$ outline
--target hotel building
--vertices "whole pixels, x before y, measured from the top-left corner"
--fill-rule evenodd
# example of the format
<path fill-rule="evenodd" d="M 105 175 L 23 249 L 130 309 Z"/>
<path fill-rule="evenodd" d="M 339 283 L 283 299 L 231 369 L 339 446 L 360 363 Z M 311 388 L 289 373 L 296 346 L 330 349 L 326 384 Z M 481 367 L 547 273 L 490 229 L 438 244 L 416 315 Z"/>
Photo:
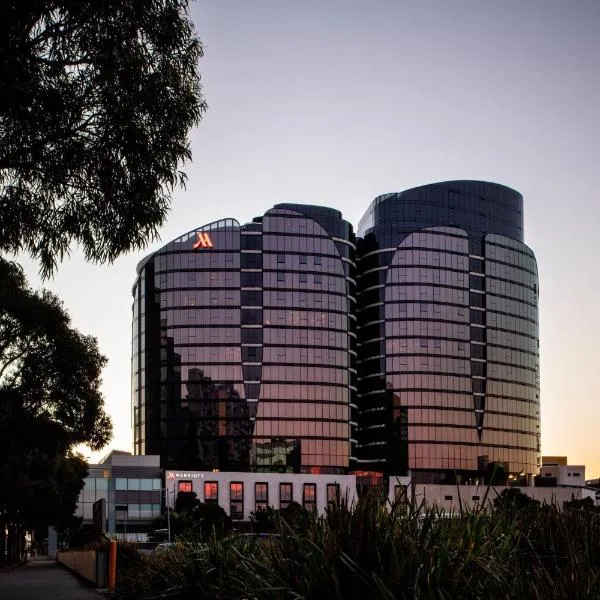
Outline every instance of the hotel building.
<path fill-rule="evenodd" d="M 162 467 L 170 470 L 292 473 L 342 475 L 347 473 L 410 476 L 417 482 L 431 484 L 473 481 L 499 462 L 509 474 L 537 474 L 540 454 L 539 401 L 538 296 L 537 265 L 532 251 L 524 244 L 522 195 L 504 186 L 480 181 L 452 181 L 376 197 L 360 222 L 358 243 L 351 226 L 336 209 L 281 203 L 246 225 L 229 218 L 196 228 L 140 261 L 133 290 L 132 402 L 135 454 L 160 454 Z"/>
<path fill-rule="evenodd" d="M 230 218 L 195 229 L 169 243 L 140 262 L 134 287 L 132 373 L 134 448 L 136 454 L 158 454 L 165 468 L 341 474 L 352 468 L 356 390 L 355 239 L 352 226 L 335 210 L 315 206 L 280 204 L 245 226 Z"/>
<path fill-rule="evenodd" d="M 518 192 L 497 184 L 475 181 L 450 181 L 376 197 L 360 222 L 357 257 L 359 346 L 358 411 L 359 426 L 357 456 L 361 467 L 388 474 L 410 474 L 416 482 L 443 483 L 476 478 L 494 463 L 502 463 L 507 473 L 536 474 L 539 468 L 540 450 L 538 301 L 538 279 L 535 255 L 523 242 L 523 198 Z"/>

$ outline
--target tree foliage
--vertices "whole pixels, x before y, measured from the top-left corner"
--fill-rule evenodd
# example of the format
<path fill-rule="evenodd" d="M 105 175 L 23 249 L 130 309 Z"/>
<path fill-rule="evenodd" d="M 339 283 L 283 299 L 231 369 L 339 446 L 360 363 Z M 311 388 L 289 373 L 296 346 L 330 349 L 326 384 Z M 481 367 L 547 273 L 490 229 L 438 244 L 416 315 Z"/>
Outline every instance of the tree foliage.
<path fill-rule="evenodd" d="M 186 180 L 179 167 L 191 157 L 187 136 L 190 128 L 198 123 L 205 108 L 196 67 L 203 50 L 188 14 L 189 0 L 5 0 L 0 9 L 0 252 L 27 251 L 41 263 L 43 273 L 49 275 L 74 242 L 79 244 L 88 260 L 109 262 L 125 251 L 145 246 L 156 234 L 168 211 L 171 190 Z"/>
<path fill-rule="evenodd" d="M 0 259 L 0 385 L 2 422 L 26 423 L 33 428 L 29 431 L 22 427 L 22 433 L 35 439 L 43 434 L 38 427 L 47 427 L 52 430 L 50 438 L 55 445 L 53 451 L 67 451 L 77 444 L 86 443 L 94 450 L 102 448 L 111 437 L 111 421 L 104 411 L 104 403 L 100 388 L 100 374 L 107 360 L 100 352 L 95 338 L 83 335 L 71 326 L 70 318 L 59 299 L 48 291 L 34 292 L 28 285 L 21 268 L 15 264 Z M 8 431 L 13 437 L 17 430 Z"/>
<path fill-rule="evenodd" d="M 200 502 L 195 492 L 179 492 L 176 498 L 174 509 L 169 515 L 164 513 L 154 521 L 153 526 L 155 530 L 159 530 L 163 535 L 153 536 L 157 541 L 159 537 L 164 540 L 164 533 L 167 529 L 170 520 L 171 535 L 172 539 L 182 536 L 203 539 L 207 539 L 214 534 L 219 536 L 231 531 L 231 520 L 223 508 L 217 504 Z"/>
<path fill-rule="evenodd" d="M 19 532 L 24 526 L 33 529 L 49 524 L 62 526 L 69 521 L 76 507 L 77 498 L 87 474 L 87 466 L 84 460 L 72 451 L 77 444 L 87 443 L 94 451 L 104 446 L 111 437 L 112 424 L 104 409 L 104 401 L 99 388 L 101 370 L 107 360 L 100 354 L 95 338 L 83 335 L 71 326 L 70 318 L 59 300 L 48 291 L 34 292 L 28 285 L 20 267 L 0 258 L 0 532 L 4 532 L 4 524 L 13 524 Z M 0 551 L 5 536 L 0 535 Z"/>

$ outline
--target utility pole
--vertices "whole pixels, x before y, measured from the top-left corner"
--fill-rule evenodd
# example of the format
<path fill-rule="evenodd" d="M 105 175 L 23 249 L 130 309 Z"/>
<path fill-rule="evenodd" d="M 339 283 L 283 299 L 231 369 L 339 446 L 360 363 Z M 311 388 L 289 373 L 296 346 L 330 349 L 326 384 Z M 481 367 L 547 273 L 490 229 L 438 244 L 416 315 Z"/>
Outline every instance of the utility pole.
<path fill-rule="evenodd" d="M 167 514 L 168 534 L 168 541 L 170 544 L 171 540 L 171 534 L 170 513 L 169 501 L 168 496 L 169 492 L 168 488 L 165 488 L 165 494 L 167 510 Z"/>

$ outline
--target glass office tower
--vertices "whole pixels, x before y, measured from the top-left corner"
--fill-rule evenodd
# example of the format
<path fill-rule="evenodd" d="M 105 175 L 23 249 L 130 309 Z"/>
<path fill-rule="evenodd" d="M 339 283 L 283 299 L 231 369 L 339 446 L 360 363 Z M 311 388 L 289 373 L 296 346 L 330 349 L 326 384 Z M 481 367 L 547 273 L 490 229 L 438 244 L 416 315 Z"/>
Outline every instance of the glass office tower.
<path fill-rule="evenodd" d="M 356 408 L 355 240 L 352 228 L 336 210 L 308 205 L 280 204 L 245 226 L 230 218 L 206 225 L 177 238 L 140 262 L 133 292 L 132 400 L 135 454 L 160 454 L 163 468 L 326 473 L 345 473 L 352 465 L 355 423 L 350 413 Z"/>
<path fill-rule="evenodd" d="M 357 297 L 359 370 L 358 375 L 358 456 L 360 468 L 390 474 L 412 474 L 416 482 L 453 482 L 457 473 L 463 481 L 479 476 L 491 463 L 501 462 L 511 474 L 532 474 L 538 471 L 540 444 L 538 309 L 538 275 L 534 254 L 523 242 L 523 201 L 520 193 L 500 185 L 476 181 L 451 181 L 380 196 L 373 201 L 359 224 Z"/>

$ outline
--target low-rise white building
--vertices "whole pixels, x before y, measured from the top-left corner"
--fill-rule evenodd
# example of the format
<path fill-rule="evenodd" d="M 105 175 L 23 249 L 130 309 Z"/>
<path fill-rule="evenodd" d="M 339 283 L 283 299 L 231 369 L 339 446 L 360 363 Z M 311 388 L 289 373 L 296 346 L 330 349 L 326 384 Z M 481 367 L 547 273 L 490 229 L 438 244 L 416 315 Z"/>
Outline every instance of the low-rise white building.
<path fill-rule="evenodd" d="M 540 472 L 541 478 L 556 478 L 556 482 L 557 486 L 585 486 L 585 465 L 568 465 L 566 457 L 542 457 L 542 466 Z"/>
<path fill-rule="evenodd" d="M 413 486 L 414 500 L 417 505 L 423 503 L 428 507 L 434 507 L 446 513 L 454 514 L 484 506 L 488 508 L 492 507 L 495 499 L 505 490 L 511 488 L 504 486 L 489 487 L 484 485 L 476 486 L 470 486 L 462 485 L 458 486 L 426 484 L 422 485 L 417 484 Z M 593 497 L 593 492 L 583 487 L 538 487 L 524 486 L 516 488 L 523 494 L 543 504 L 554 504 L 561 510 L 565 502 L 573 500 L 579 500 L 589 497 Z"/>
<path fill-rule="evenodd" d="M 338 498 L 346 498 L 351 506 L 358 498 L 357 475 L 325 475 L 278 473 L 188 471 L 167 470 L 165 474 L 166 499 L 168 506 L 173 509 L 178 492 L 194 492 L 201 502 L 219 504 L 232 519 L 247 521 L 256 510 L 270 506 L 276 509 L 284 509 L 293 501 L 308 509 L 323 515 L 328 505 Z M 422 504 L 426 507 L 435 508 L 449 514 L 456 514 L 463 510 L 469 510 L 483 505 L 487 508 L 491 507 L 495 498 L 508 487 L 504 486 L 488 487 L 484 485 L 475 486 L 461 485 L 411 484 L 410 477 L 391 476 L 389 480 L 387 500 L 389 506 L 398 501 L 414 502 L 417 506 Z M 536 487 L 518 487 L 520 492 L 544 504 L 555 504 L 562 509 L 564 502 L 594 496 L 594 492 L 582 486 Z"/>
<path fill-rule="evenodd" d="M 350 505 L 357 500 L 356 475 L 324 475 L 248 472 L 175 471 L 169 469 L 165 474 L 165 483 L 168 507 L 173 508 L 178 492 L 194 492 L 201 502 L 219 504 L 232 519 L 248 521 L 256 510 L 270 506 L 276 509 L 284 509 L 293 501 L 310 510 L 316 510 L 319 514 L 323 514 L 328 504 L 339 498 L 347 498 Z"/>

